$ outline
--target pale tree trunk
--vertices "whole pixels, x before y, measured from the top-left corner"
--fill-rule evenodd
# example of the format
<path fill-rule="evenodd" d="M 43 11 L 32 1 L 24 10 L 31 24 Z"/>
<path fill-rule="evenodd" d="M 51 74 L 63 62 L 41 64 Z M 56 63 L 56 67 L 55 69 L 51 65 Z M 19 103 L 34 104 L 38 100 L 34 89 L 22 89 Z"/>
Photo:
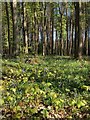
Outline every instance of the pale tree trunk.
<path fill-rule="evenodd" d="M 73 35 L 72 37 L 73 32 L 72 29 L 73 31 L 72 27 L 73 29 L 73 25 L 72 21 L 73 23 L 72 19 L 71 17 L 70 24 L 70 42 L 69 51 L 69 55 L 73 54 L 72 53 L 73 44 L 72 46 L 73 42 Z"/>
<path fill-rule="evenodd" d="M 57 29 L 56 31 L 56 35 L 55 46 L 55 52 L 57 56 L 58 54 L 58 42 L 57 33 Z"/>
<path fill-rule="evenodd" d="M 72 46 L 71 51 L 71 55 L 74 56 L 74 41 L 73 37 L 74 31 L 74 23 L 72 18 L 72 31 L 71 29 L 72 33 Z"/>
<path fill-rule="evenodd" d="M 30 29 L 29 26 L 29 17 L 27 15 L 27 36 L 28 44 L 27 42 L 28 46 L 28 52 L 29 54 L 30 43 L 29 32 L 30 34 L 29 29 Z"/>
<path fill-rule="evenodd" d="M 24 27 L 25 37 L 25 41 L 24 39 L 25 43 L 25 53 L 28 54 L 28 39 L 27 26 L 27 17 L 26 4 L 24 2 Z"/>
<path fill-rule="evenodd" d="M 37 38 L 36 33 L 37 29 L 36 31 L 37 28 L 36 23 L 37 25 L 36 20 L 37 22 L 36 18 L 37 20 L 36 15 L 36 4 L 34 7 L 34 22 L 33 20 L 34 24 L 34 37 L 35 49 L 34 54 L 36 54 L 36 43 L 37 45 L 36 41 L 37 43 Z"/>

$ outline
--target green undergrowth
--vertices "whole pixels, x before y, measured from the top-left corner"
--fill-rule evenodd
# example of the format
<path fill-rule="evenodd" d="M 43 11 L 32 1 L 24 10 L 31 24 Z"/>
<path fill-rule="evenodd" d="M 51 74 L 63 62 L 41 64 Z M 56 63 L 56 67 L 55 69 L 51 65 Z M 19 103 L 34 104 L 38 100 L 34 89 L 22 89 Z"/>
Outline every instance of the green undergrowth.
<path fill-rule="evenodd" d="M 2 95 L 1 103 L 2 117 L 1 115 L 2 120 L 11 119 L 15 120 L 32 119 L 38 120 L 40 119 L 47 118 L 45 119 L 52 118 L 73 119 L 85 119 L 89 120 L 90 118 L 90 112 L 89 114 L 90 108 L 90 62 L 88 61 L 83 60 L 81 61 L 69 58 L 69 57 L 50 56 L 48 57 L 27 58 L 27 61 L 26 61 L 25 57 L 22 61 L 19 59 L 4 59 L 1 61 L 2 65 L 2 79 L 0 84 L 0 88 Z M 30 61 L 29 63 L 28 61 L 29 59 Z"/>

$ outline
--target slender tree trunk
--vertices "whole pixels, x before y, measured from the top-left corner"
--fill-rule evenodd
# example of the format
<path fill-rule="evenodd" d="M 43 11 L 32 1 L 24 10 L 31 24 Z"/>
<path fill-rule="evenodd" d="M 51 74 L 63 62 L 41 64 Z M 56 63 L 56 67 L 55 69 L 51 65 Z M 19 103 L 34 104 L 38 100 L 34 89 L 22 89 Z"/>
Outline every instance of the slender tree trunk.
<path fill-rule="evenodd" d="M 7 2 L 5 2 L 6 10 L 7 19 L 8 31 L 8 43 L 9 49 L 8 47 L 9 51 L 8 52 L 10 56 L 12 53 L 11 43 L 10 38 L 10 28 L 9 17 L 8 6 Z"/>
<path fill-rule="evenodd" d="M 88 57 L 88 27 L 87 24 L 88 26 L 87 15 L 87 3 L 85 3 L 85 53 Z"/>
<path fill-rule="evenodd" d="M 90 56 L 90 37 L 89 35 L 90 31 L 89 33 L 90 29 L 88 26 L 88 56 Z"/>
<path fill-rule="evenodd" d="M 58 42 L 57 33 L 57 29 L 56 31 L 56 35 L 55 46 L 55 52 L 57 56 L 58 54 Z"/>
<path fill-rule="evenodd" d="M 72 44 L 71 55 L 74 56 L 74 41 L 73 37 L 74 31 L 74 23 L 72 19 Z"/>
<path fill-rule="evenodd" d="M 72 47 L 73 41 L 73 35 L 72 37 L 73 31 L 72 32 L 73 28 L 72 30 L 73 26 L 72 19 L 71 17 L 70 24 L 70 44 L 69 51 L 69 55 L 73 54 L 72 53 L 72 51 L 73 45 Z"/>
<path fill-rule="evenodd" d="M 23 2 L 21 3 L 22 9 L 21 17 L 22 15 L 21 19 L 23 20 L 21 21 L 22 23 L 21 22 L 22 26 L 22 53 L 24 53 L 24 48 L 25 42 L 25 38 L 24 25 L 24 3 Z"/>
<path fill-rule="evenodd" d="M 53 2 L 51 5 L 51 35 L 52 39 L 51 37 L 52 41 L 52 45 L 51 48 L 52 46 L 51 50 L 51 54 L 53 54 L 53 47 L 54 41 L 53 40 L 54 28 L 54 13 Z"/>
<path fill-rule="evenodd" d="M 51 53 L 52 45 L 52 41 L 51 37 L 52 39 L 51 34 L 50 21 L 51 14 L 50 7 L 50 2 L 47 6 L 48 11 L 47 12 L 48 20 L 47 27 L 48 31 L 47 29 L 48 33 L 47 32 L 48 36 L 48 46 L 47 44 L 48 48 L 48 55 L 52 54 Z"/>
<path fill-rule="evenodd" d="M 88 57 L 88 33 L 86 28 L 85 31 L 85 53 Z"/>
<path fill-rule="evenodd" d="M 74 57 L 77 58 L 78 58 L 78 54 L 79 48 L 78 49 L 79 43 L 79 2 L 75 2 L 75 39 L 74 46 L 75 44 L 74 49 Z"/>
<path fill-rule="evenodd" d="M 27 17 L 26 4 L 24 2 L 24 12 L 23 10 L 24 14 L 24 24 L 23 22 L 24 26 L 24 33 L 25 37 L 23 38 L 25 38 L 24 42 L 25 40 L 25 53 L 28 54 L 28 39 L 27 26 Z"/>
<path fill-rule="evenodd" d="M 49 52 L 49 44 L 50 46 L 49 41 L 49 36 L 48 32 L 49 34 L 48 23 L 48 18 L 46 18 L 46 38 L 47 36 L 46 48 L 47 52 L 46 52 L 48 56 Z"/>
<path fill-rule="evenodd" d="M 61 11 L 59 6 L 59 14 L 61 15 L 60 18 L 60 38 L 59 51 L 59 55 L 62 56 L 63 54 L 63 45 L 64 47 L 63 42 L 64 44 L 62 34 L 63 30 L 62 32 L 63 22 L 62 24 L 63 20 L 62 22 L 63 18 L 63 16 L 64 10 L 62 5 L 61 7 Z"/>
<path fill-rule="evenodd" d="M 79 5 L 79 9 L 78 7 L 79 13 L 79 27 L 78 25 L 79 29 L 78 33 L 79 31 L 78 40 L 79 45 L 78 54 L 78 58 L 81 59 L 82 59 L 82 55 L 83 45 L 83 41 L 82 28 L 81 26 L 83 25 L 81 21 L 80 16 L 82 15 L 81 6 L 82 3 L 80 1 Z"/>
<path fill-rule="evenodd" d="M 43 6 L 44 11 L 43 12 L 43 56 L 47 55 L 46 54 L 46 3 L 44 3 Z"/>
<path fill-rule="evenodd" d="M 16 0 L 12 0 L 14 1 L 10 3 L 11 5 L 12 18 L 13 26 L 13 55 L 17 55 L 19 50 L 18 45 L 19 47 L 18 42 L 18 32 L 19 34 L 18 27 L 18 23 L 17 22 L 18 18 L 17 13 L 17 8 L 16 10 L 17 6 L 17 1 Z"/>
<path fill-rule="evenodd" d="M 28 44 L 27 42 L 28 46 L 28 54 L 30 51 L 29 52 L 30 49 L 30 43 L 29 32 L 29 28 L 30 30 L 29 25 L 29 17 L 27 15 L 27 36 Z"/>
<path fill-rule="evenodd" d="M 18 12 L 19 24 L 19 50 L 21 54 L 22 51 L 22 35 L 23 37 L 22 32 L 22 4 L 20 3 L 18 3 L 19 9 L 18 7 L 19 14 Z"/>
<path fill-rule="evenodd" d="M 11 9 L 12 19 L 13 31 L 13 35 L 12 33 L 13 38 L 12 51 L 13 52 L 14 52 L 14 48 L 15 50 L 14 45 L 15 38 L 14 33 L 14 17 L 13 12 L 14 14 L 13 9 L 13 2 L 10 2 Z"/>
<path fill-rule="evenodd" d="M 63 43 L 62 36 L 62 13 L 61 16 L 61 21 L 60 34 L 60 55 L 62 56 L 63 55 L 62 48 L 62 41 Z"/>
<path fill-rule="evenodd" d="M 66 38 L 67 48 L 66 52 L 67 50 L 67 55 L 69 55 L 69 46 L 68 33 L 68 10 L 67 1 L 66 4 L 66 25 L 67 37 Z"/>
<path fill-rule="evenodd" d="M 38 48 L 39 36 L 39 29 L 37 16 L 37 11 L 35 9 L 35 26 L 36 30 L 35 31 L 35 38 L 36 36 L 35 41 L 35 54 L 38 54 Z"/>
<path fill-rule="evenodd" d="M 52 12 L 52 7 L 50 3 L 49 6 L 50 12 L 49 25 L 49 31 L 50 35 L 49 33 L 50 37 L 50 55 L 51 55 L 53 51 L 52 47 L 53 49 L 53 45 L 52 32 L 52 18 L 51 20 Z"/>

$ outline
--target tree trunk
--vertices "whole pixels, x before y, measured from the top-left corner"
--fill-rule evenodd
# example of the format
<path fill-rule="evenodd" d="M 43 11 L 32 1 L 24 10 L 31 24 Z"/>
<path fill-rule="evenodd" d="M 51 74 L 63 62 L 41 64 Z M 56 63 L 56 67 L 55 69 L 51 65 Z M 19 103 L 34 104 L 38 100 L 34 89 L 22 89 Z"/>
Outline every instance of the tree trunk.
<path fill-rule="evenodd" d="M 80 1 L 79 5 L 79 9 L 78 7 L 79 13 L 79 24 L 78 28 L 79 26 L 78 31 L 79 32 L 78 39 L 79 46 L 78 51 L 78 58 L 81 59 L 82 59 L 82 55 L 83 45 L 83 38 L 82 31 L 82 27 L 80 27 L 84 24 L 81 22 L 80 16 L 82 15 L 81 6 L 82 3 Z"/>
<path fill-rule="evenodd" d="M 47 55 L 46 54 L 46 3 L 43 3 L 43 56 Z"/>
<path fill-rule="evenodd" d="M 69 51 L 69 55 L 71 55 L 73 50 L 73 22 L 71 17 L 70 24 L 70 44 Z"/>
<path fill-rule="evenodd" d="M 12 18 L 13 26 L 13 55 L 17 55 L 19 50 L 18 45 L 19 47 L 18 42 L 18 32 L 19 34 L 18 29 L 17 21 L 18 19 L 17 15 L 17 11 L 16 7 L 17 9 L 17 4 L 16 0 L 12 0 L 14 1 L 10 3 L 11 5 Z"/>
<path fill-rule="evenodd" d="M 87 15 L 87 3 L 85 3 L 85 53 L 88 57 L 88 27 L 87 24 L 88 26 Z"/>
<path fill-rule="evenodd" d="M 66 48 L 67 54 L 68 56 L 69 54 L 69 46 L 68 33 L 68 10 L 67 1 L 66 4 L 66 27 L 67 35 L 66 39 L 67 47 L 66 46 L 67 50 Z"/>
<path fill-rule="evenodd" d="M 9 49 L 8 54 L 11 55 L 12 53 L 11 43 L 10 38 L 10 28 L 9 17 L 8 6 L 7 2 L 5 2 L 6 10 L 7 21 L 8 29 L 8 44 L 9 48 L 7 49 Z"/>
<path fill-rule="evenodd" d="M 72 46 L 71 51 L 71 55 L 74 56 L 74 37 L 73 39 L 74 31 L 74 24 L 73 15 L 72 18 L 72 31 L 71 29 L 72 33 Z M 73 13 L 72 12 L 72 14 L 73 14 Z"/>
<path fill-rule="evenodd" d="M 26 4 L 24 2 L 24 11 L 23 9 L 24 15 L 24 24 L 23 22 L 24 26 L 24 32 L 25 38 L 24 36 L 25 40 L 24 39 L 25 43 L 24 41 L 25 44 L 25 53 L 28 54 L 28 39 L 27 26 L 27 17 Z"/>
<path fill-rule="evenodd" d="M 52 14 L 52 7 L 50 2 L 49 7 L 50 12 L 49 21 L 49 29 L 50 41 L 50 56 L 52 54 L 53 50 L 53 44 L 52 31 L 52 18 L 51 20 Z"/>
<path fill-rule="evenodd" d="M 74 49 L 74 57 L 77 58 L 78 58 L 78 54 L 79 48 L 78 49 L 79 43 L 79 2 L 75 2 L 74 6 L 75 4 L 75 36 Z"/>
<path fill-rule="evenodd" d="M 61 24 L 60 31 L 61 29 L 60 34 L 60 53 L 59 53 L 61 57 L 63 55 L 62 46 L 62 13 L 61 15 Z"/>
<path fill-rule="evenodd" d="M 52 43 L 51 50 L 51 54 L 53 54 L 53 47 L 54 41 L 53 40 L 54 28 L 54 14 L 53 16 L 54 12 L 53 3 L 51 5 L 51 35 Z"/>
<path fill-rule="evenodd" d="M 57 56 L 58 54 L 58 40 L 57 33 L 57 29 L 56 31 L 56 35 L 55 46 L 55 52 Z"/>
<path fill-rule="evenodd" d="M 61 7 L 61 11 L 59 6 L 59 14 L 61 15 L 60 18 L 60 38 L 59 51 L 59 55 L 62 56 L 63 54 L 63 45 L 64 47 L 63 43 L 65 42 L 63 42 L 62 31 L 63 33 L 62 29 L 63 25 L 62 22 L 64 10 L 62 5 Z"/>

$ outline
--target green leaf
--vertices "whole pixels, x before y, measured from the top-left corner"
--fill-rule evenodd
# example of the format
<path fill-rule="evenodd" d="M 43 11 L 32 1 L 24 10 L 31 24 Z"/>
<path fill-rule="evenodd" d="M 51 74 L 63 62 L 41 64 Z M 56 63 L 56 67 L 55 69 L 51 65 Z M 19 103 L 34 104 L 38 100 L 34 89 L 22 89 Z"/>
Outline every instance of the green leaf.
<path fill-rule="evenodd" d="M 76 103 L 75 99 L 74 101 L 73 99 L 70 104 L 71 105 L 75 105 Z"/>
<path fill-rule="evenodd" d="M 11 88 L 11 90 L 15 93 L 16 92 L 16 88 Z"/>
<path fill-rule="evenodd" d="M 80 101 L 79 99 L 77 102 L 77 107 L 79 108 L 86 105 L 88 103 L 84 100 Z"/>
<path fill-rule="evenodd" d="M 87 91 L 90 90 L 90 86 L 83 85 L 81 88 Z"/>
<path fill-rule="evenodd" d="M 46 85 L 48 86 L 48 87 L 52 85 L 49 81 Z"/>
<path fill-rule="evenodd" d="M 4 104 L 4 100 L 0 98 L 0 105 L 3 105 Z"/>
<path fill-rule="evenodd" d="M 40 112 L 43 114 L 43 117 L 48 117 L 49 114 L 48 113 L 47 109 L 42 109 L 44 110 Z"/>
<path fill-rule="evenodd" d="M 32 114 L 39 112 L 37 111 L 39 110 L 35 107 L 36 108 L 30 109 L 30 110 Z"/>

